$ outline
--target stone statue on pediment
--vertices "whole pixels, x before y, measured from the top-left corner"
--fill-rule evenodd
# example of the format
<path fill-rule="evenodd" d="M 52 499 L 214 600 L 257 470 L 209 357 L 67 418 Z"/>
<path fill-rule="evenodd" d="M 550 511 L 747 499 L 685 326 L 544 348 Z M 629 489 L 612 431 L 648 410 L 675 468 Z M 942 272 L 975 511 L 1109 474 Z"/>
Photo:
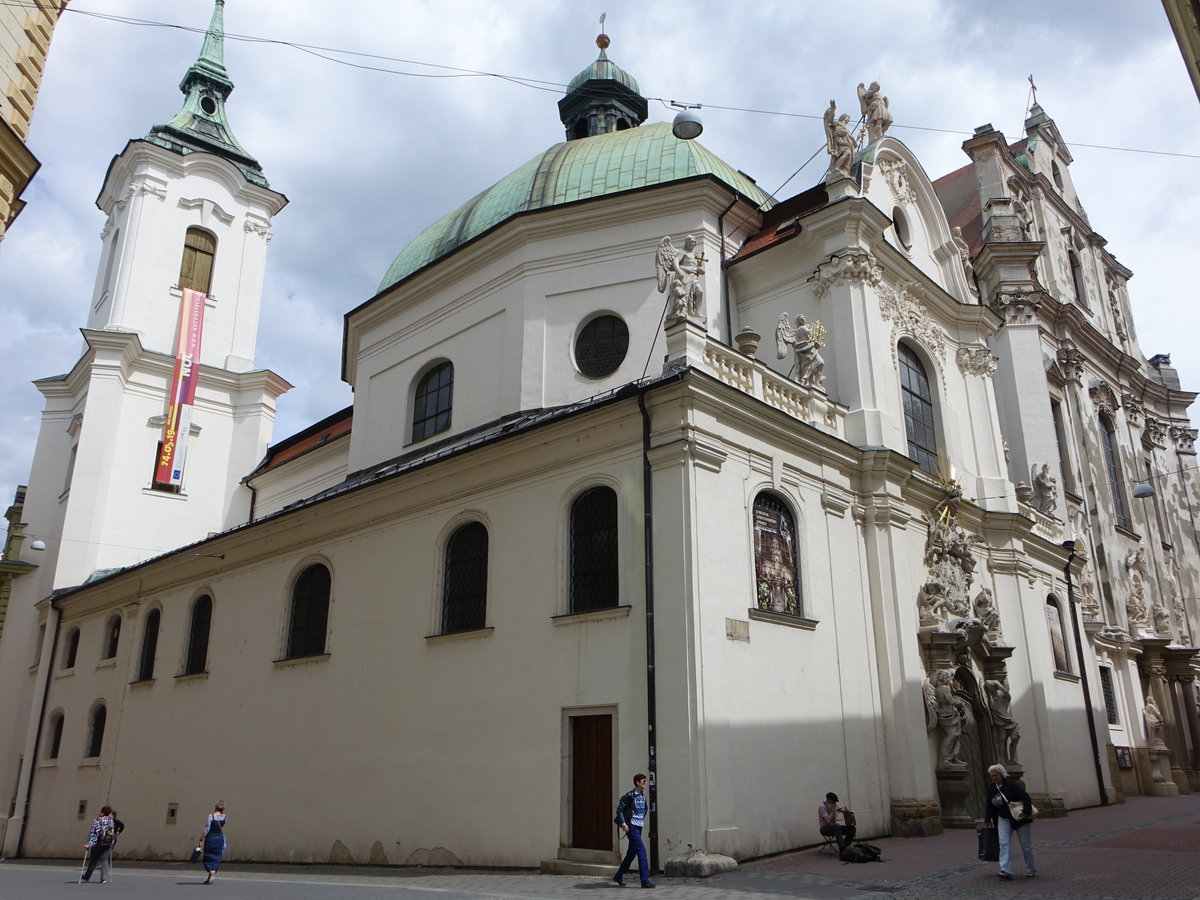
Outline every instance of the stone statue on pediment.
<path fill-rule="evenodd" d="M 824 345 L 824 329 L 818 321 L 809 324 L 803 315 L 797 314 L 795 325 L 790 322 L 788 312 L 783 312 L 779 317 L 776 333 L 778 358 L 785 358 L 789 346 L 795 352 L 795 380 L 803 385 L 820 388 L 824 383 L 824 360 L 818 350 Z"/>
<path fill-rule="evenodd" d="M 1165 720 L 1153 695 L 1146 696 L 1144 711 L 1144 719 L 1148 744 L 1152 747 L 1164 747 Z"/>
<path fill-rule="evenodd" d="M 856 143 L 850 131 L 850 116 L 846 114 L 836 117 L 836 103 L 832 98 L 823 118 L 826 136 L 826 148 L 830 158 L 830 164 L 826 174 L 826 181 L 831 182 L 841 178 L 850 178 L 856 147 Z"/>
<path fill-rule="evenodd" d="M 937 769 L 964 769 L 966 765 L 960 754 L 962 728 L 965 720 L 965 702 L 955 695 L 953 681 L 954 669 L 943 669 L 935 672 L 931 680 L 928 676 L 922 686 L 926 712 L 927 732 L 938 731 L 939 739 Z"/>
<path fill-rule="evenodd" d="M 1011 694 L 1007 681 L 999 680 L 990 680 L 985 683 L 985 691 L 988 696 L 996 746 L 1000 748 L 1003 762 L 1009 764 L 1017 762 L 1017 747 L 1020 737 L 1020 727 L 1011 714 Z"/>
<path fill-rule="evenodd" d="M 857 86 L 857 91 L 860 102 L 860 107 L 867 129 L 869 142 L 874 142 L 883 136 L 894 121 L 889 109 L 888 97 L 882 95 L 880 86 L 878 82 L 872 82 L 868 88 L 862 82 Z"/>
<path fill-rule="evenodd" d="M 702 250 L 697 251 L 698 241 L 694 235 L 686 235 L 683 251 L 677 251 L 670 236 L 664 236 L 660 241 L 655 260 L 658 292 L 666 294 L 671 304 L 667 319 L 667 324 L 686 319 L 695 321 L 703 325 L 707 323 L 704 313 L 704 289 L 703 280 L 706 260 Z"/>
<path fill-rule="evenodd" d="M 986 630 L 985 639 L 993 643 L 999 643 L 1003 640 L 1000 631 L 1000 619 L 991 589 L 985 587 L 980 589 L 974 601 L 973 614 L 982 624 Z"/>
<path fill-rule="evenodd" d="M 1057 504 L 1056 480 L 1050 473 L 1049 464 L 1045 463 L 1039 468 L 1035 462 L 1031 469 L 1031 482 L 1033 490 L 1031 501 L 1031 505 L 1040 512 L 1047 515 L 1053 515 Z"/>

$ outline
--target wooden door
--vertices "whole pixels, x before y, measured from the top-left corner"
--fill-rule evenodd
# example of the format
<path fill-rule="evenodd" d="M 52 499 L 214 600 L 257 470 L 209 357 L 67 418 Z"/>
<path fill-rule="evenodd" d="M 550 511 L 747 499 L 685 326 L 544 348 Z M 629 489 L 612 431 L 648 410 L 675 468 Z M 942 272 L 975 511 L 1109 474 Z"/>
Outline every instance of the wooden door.
<path fill-rule="evenodd" d="M 612 797 L 612 717 L 607 715 L 571 716 L 571 774 L 570 779 L 571 799 L 571 846 L 576 848 L 613 850 L 613 817 L 617 798 Z"/>

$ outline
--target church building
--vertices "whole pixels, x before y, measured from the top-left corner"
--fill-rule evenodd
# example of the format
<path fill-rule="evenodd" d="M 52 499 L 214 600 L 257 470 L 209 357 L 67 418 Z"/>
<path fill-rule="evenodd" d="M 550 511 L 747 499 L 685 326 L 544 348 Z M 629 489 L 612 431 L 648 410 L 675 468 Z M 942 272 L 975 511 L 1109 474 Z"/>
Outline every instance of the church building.
<path fill-rule="evenodd" d="M 0 820 L 5 856 L 74 855 L 83 819 L 107 801 L 140 825 L 118 854 L 148 860 L 186 857 L 195 824 L 221 798 L 238 824 L 236 860 L 547 868 L 617 864 L 613 807 L 635 771 L 650 774 L 649 844 L 657 867 L 703 854 L 745 860 L 818 842 L 814 806 L 831 788 L 856 812 L 859 835 L 930 835 L 982 819 L 987 765 L 999 761 L 1024 782 L 1045 817 L 1138 795 L 1200 791 L 1195 641 L 1200 558 L 1192 509 L 1200 509 L 1190 403 L 1167 356 L 1145 357 L 1138 345 L 1126 270 L 1093 228 L 1070 179 L 1071 155 L 1051 116 L 1036 103 L 1016 139 L 983 125 L 963 145 L 966 165 L 934 181 L 896 136 L 880 85 L 858 86 L 863 131 L 829 105 L 827 174 L 796 196 L 774 198 L 680 127 L 651 122 L 636 79 L 608 58 L 609 38 L 558 103 L 565 138 L 426 228 L 391 262 L 375 294 L 345 314 L 342 376 L 354 390 L 353 406 L 271 444 L 275 402 L 291 385 L 254 363 L 264 263 L 273 220 L 287 202 L 229 126 L 220 0 L 198 59 L 183 78 L 184 107 L 114 157 L 96 202 L 108 217 L 94 295 L 80 310 L 86 348 L 67 373 L 35 381 L 46 401 L 32 474 L 10 509 L 0 591 L 10 594 L 0 642 L 0 718 L 17 725 L 0 738 Z"/>

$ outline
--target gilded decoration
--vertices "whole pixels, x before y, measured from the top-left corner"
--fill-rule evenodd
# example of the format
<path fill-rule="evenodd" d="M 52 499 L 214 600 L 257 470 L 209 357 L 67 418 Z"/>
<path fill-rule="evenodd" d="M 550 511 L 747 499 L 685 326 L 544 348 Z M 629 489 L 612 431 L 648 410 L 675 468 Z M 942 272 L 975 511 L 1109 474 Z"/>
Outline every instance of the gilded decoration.
<path fill-rule="evenodd" d="M 958 524 L 957 515 L 963 492 L 957 481 L 950 479 L 943 482 L 943 497 L 934 508 L 928 522 L 923 563 L 927 571 L 917 599 L 921 630 L 954 632 L 969 623 L 978 625 L 977 631 L 999 638 L 1000 620 L 990 589 L 982 588 L 972 604 L 970 597 L 976 564 L 973 549 L 984 540 L 977 535 L 969 534 Z"/>
<path fill-rule="evenodd" d="M 882 268 L 872 255 L 864 251 L 852 251 L 840 254 L 832 254 L 819 264 L 808 280 L 816 297 L 820 299 L 834 286 L 850 283 L 869 284 L 877 287 L 883 283 Z"/>
<path fill-rule="evenodd" d="M 956 361 L 961 371 L 965 374 L 990 377 L 997 371 L 998 359 L 992 355 L 989 349 L 985 347 L 976 348 L 960 347 L 956 353 Z"/>

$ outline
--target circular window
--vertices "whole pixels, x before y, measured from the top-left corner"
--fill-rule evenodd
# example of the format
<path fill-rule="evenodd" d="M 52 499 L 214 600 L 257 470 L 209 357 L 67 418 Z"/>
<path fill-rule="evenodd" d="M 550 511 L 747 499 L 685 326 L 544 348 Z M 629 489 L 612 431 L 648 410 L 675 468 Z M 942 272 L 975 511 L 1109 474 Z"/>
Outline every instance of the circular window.
<path fill-rule="evenodd" d="M 893 224 L 897 238 L 906 250 L 910 250 L 912 246 L 910 230 L 907 220 L 903 211 L 897 206 L 892 213 Z"/>
<path fill-rule="evenodd" d="M 201 108 L 206 114 L 211 115 L 217 110 L 217 105 L 211 97 L 206 96 L 201 99 L 200 104 Z"/>
<path fill-rule="evenodd" d="M 577 367 L 582 374 L 591 378 L 599 378 L 612 374 L 626 358 L 629 342 L 628 328 L 622 319 L 614 315 L 600 315 L 588 322 L 580 332 L 575 345 L 575 356 Z"/>

